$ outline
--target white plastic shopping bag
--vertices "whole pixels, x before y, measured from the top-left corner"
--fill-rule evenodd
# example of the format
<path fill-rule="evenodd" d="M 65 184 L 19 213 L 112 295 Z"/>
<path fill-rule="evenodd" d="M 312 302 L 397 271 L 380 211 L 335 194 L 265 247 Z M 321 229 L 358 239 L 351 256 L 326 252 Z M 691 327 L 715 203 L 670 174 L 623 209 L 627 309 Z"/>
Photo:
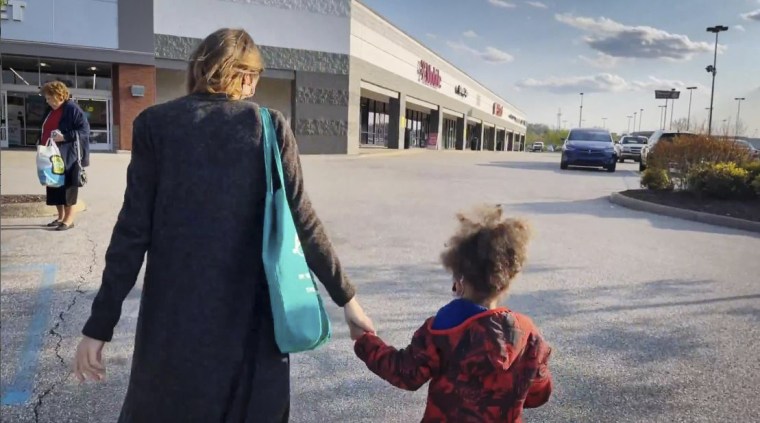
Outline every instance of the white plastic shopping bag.
<path fill-rule="evenodd" d="M 45 145 L 41 144 L 37 146 L 37 165 L 38 175 L 41 185 L 54 188 L 63 186 L 65 181 L 65 165 L 59 149 L 55 142 L 50 138 Z"/>

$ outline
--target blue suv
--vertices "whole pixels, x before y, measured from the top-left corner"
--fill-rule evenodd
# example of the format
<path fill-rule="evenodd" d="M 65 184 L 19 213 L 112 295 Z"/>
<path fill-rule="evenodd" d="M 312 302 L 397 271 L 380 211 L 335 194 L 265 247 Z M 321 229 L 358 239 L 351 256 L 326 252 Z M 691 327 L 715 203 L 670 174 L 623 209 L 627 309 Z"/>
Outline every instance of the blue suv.
<path fill-rule="evenodd" d="M 609 172 L 615 172 L 618 157 L 610 132 L 603 129 L 593 128 L 595 129 L 572 129 L 569 134 L 562 148 L 561 164 L 560 165 L 561 169 L 566 169 L 570 166 L 602 167 Z"/>

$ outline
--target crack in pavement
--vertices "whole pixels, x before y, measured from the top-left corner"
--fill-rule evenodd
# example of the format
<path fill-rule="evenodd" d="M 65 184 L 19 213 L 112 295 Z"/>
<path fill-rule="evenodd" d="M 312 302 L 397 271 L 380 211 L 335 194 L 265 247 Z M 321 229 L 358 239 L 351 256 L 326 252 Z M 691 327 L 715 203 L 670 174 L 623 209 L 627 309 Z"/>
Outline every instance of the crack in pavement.
<path fill-rule="evenodd" d="M 81 288 L 94 271 L 97 259 L 97 244 L 88 233 L 86 238 L 91 247 L 90 251 L 91 253 L 89 265 L 87 269 L 78 277 L 75 289 L 74 294 L 64 310 L 59 313 L 55 323 L 47 333 L 51 336 L 57 338 L 54 349 L 54 353 L 63 368 L 68 369 L 65 360 L 61 354 L 61 348 L 63 341 L 63 336 L 58 330 L 65 321 L 65 315 L 73 309 L 81 295 L 87 292 Z M 33 411 L 34 411 L 35 423 L 39 423 L 40 412 L 44 399 L 48 396 L 62 383 L 70 376 L 68 371 L 62 377 L 55 381 L 44 391 L 38 396 Z"/>

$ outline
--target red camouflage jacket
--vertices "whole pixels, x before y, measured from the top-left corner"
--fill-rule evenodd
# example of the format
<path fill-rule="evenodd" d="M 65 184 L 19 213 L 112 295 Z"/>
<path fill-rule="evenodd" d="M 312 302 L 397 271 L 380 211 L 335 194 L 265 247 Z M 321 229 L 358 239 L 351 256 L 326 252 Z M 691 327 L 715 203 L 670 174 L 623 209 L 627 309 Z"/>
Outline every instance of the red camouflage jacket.
<path fill-rule="evenodd" d="M 422 422 L 438 423 L 449 422 L 465 423 L 472 422 L 522 422 L 523 409 L 541 406 L 548 401 L 552 390 L 552 378 L 547 366 L 551 350 L 529 317 L 503 308 L 478 313 L 452 329 L 438 330 L 432 328 L 435 317 L 430 317 L 414 335 L 411 344 L 406 348 L 399 350 L 387 345 L 374 334 L 366 334 L 355 343 L 355 352 L 370 370 L 396 387 L 413 391 L 430 381 L 426 409 Z"/>

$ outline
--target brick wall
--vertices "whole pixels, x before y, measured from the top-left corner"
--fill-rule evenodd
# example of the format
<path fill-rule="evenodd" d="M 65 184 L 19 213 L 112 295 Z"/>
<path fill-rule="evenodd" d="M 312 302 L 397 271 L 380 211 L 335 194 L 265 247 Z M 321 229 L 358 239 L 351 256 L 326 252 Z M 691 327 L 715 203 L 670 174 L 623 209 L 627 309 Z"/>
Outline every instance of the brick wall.
<path fill-rule="evenodd" d="M 132 124 L 137 115 L 146 108 L 155 104 L 156 94 L 156 70 L 154 66 L 123 64 L 114 64 L 113 102 L 114 148 L 118 150 L 131 150 L 132 142 Z M 145 87 L 145 97 L 133 97 L 129 88 L 133 85 L 141 85 Z"/>

